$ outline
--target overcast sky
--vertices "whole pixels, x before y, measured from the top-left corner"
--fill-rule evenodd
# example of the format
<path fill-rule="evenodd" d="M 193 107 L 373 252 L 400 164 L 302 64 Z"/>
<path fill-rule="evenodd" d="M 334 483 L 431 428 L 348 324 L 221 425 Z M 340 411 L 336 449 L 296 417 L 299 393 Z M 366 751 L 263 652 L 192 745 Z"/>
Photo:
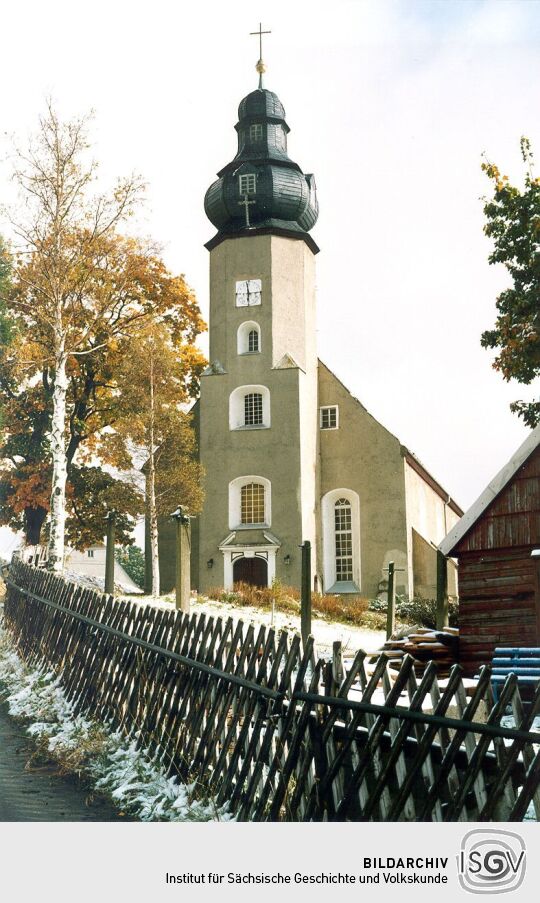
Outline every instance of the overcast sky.
<path fill-rule="evenodd" d="M 468 507 L 528 433 L 507 407 L 512 399 L 532 397 L 532 388 L 506 384 L 491 368 L 491 355 L 480 347 L 480 333 L 494 324 L 496 295 L 506 284 L 505 270 L 487 265 L 490 243 L 483 235 L 482 195 L 491 187 L 480 169 L 483 152 L 514 180 L 521 180 L 519 137 L 527 134 L 540 155 L 539 89 L 540 9 L 538 2 L 486 0 L 406 0 L 393 2 L 352 0 L 192 3 L 95 0 L 91 3 L 21 1 L 3 8 L 0 63 L 3 133 L 1 184 L 7 186 L 9 139 L 33 131 L 49 94 L 63 117 L 96 110 L 92 138 L 104 181 L 136 170 L 148 182 L 147 203 L 139 228 L 162 243 L 168 266 L 184 275 L 196 291 L 203 313 L 208 311 L 208 254 L 203 245 L 214 233 L 203 212 L 203 194 L 218 170 L 235 155 L 238 102 L 256 86 L 257 39 L 248 36 L 261 22 L 273 32 L 265 41 L 266 86 L 277 92 L 288 114 L 290 156 L 317 179 L 320 220 L 312 233 L 322 252 L 318 255 L 318 341 L 320 357 L 379 420 L 409 447 L 463 507 Z"/>

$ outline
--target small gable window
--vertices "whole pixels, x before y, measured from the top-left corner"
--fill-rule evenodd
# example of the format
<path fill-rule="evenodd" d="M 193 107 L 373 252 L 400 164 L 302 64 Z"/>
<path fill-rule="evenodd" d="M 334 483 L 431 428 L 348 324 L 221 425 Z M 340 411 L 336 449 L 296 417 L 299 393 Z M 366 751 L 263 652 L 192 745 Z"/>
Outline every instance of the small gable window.
<path fill-rule="evenodd" d="M 236 287 L 235 294 L 237 307 L 256 306 L 261 304 L 261 297 L 262 283 L 261 279 L 250 279 L 246 280 L 236 281 Z"/>
<path fill-rule="evenodd" d="M 263 136 L 263 129 L 262 124 L 258 123 L 251 125 L 249 130 L 250 140 L 254 142 L 261 141 Z"/>
<path fill-rule="evenodd" d="M 338 406 L 325 406 L 320 408 L 320 428 L 325 430 L 338 429 L 339 423 L 338 410 Z"/>
<path fill-rule="evenodd" d="M 241 195 L 254 194 L 256 193 L 256 178 L 255 174 L 251 173 L 249 174 L 243 174 L 239 176 L 239 190 Z"/>

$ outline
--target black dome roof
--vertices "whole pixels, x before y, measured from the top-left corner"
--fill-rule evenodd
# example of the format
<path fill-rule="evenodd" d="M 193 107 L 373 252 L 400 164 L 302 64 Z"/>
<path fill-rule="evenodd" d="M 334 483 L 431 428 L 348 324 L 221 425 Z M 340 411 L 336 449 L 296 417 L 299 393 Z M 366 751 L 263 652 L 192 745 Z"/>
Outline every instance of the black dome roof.
<path fill-rule="evenodd" d="M 285 119 L 285 110 L 281 102 L 275 93 L 260 87 L 246 96 L 240 103 L 238 110 L 238 117 L 240 121 L 246 118 L 261 116 L 271 118 Z"/>
<path fill-rule="evenodd" d="M 218 241 L 233 234 L 252 234 L 262 230 L 275 232 L 298 233 L 298 237 L 308 238 L 306 234 L 314 225 L 319 215 L 314 175 L 303 173 L 300 167 L 289 158 L 287 151 L 287 136 L 290 130 L 285 120 L 285 109 L 276 94 L 260 86 L 241 101 L 238 111 L 239 120 L 235 127 L 238 134 L 238 153 L 218 174 L 218 180 L 211 185 L 205 195 L 205 212 L 219 232 L 209 245 L 213 246 Z"/>

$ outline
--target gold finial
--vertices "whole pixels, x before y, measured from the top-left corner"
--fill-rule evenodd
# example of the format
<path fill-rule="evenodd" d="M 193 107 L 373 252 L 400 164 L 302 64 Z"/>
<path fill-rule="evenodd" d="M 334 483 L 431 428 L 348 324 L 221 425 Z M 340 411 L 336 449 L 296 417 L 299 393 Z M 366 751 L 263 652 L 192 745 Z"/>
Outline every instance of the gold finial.
<path fill-rule="evenodd" d="M 259 74 L 259 88 L 263 88 L 262 78 L 263 74 L 266 70 L 266 66 L 263 60 L 262 55 L 262 34 L 271 34 L 271 31 L 263 31 L 261 22 L 259 24 L 259 31 L 250 33 L 250 35 L 258 35 L 260 48 L 259 53 L 259 59 L 255 66 L 256 70 Z"/>

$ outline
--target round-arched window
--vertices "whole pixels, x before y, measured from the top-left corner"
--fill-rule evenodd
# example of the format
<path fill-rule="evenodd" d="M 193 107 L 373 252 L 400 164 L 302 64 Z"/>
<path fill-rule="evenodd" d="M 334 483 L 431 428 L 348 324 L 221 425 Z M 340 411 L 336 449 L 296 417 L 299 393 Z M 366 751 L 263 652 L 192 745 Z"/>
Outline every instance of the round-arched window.
<path fill-rule="evenodd" d="M 248 335 L 248 353 L 259 352 L 259 332 L 255 329 L 251 329 Z"/>
<path fill-rule="evenodd" d="M 245 485 L 241 489 L 241 522 L 243 525 L 252 524 L 261 524 L 265 523 L 265 488 L 263 484 L 251 482 Z"/>
<path fill-rule="evenodd" d="M 261 334 L 259 324 L 253 321 L 247 321 L 238 326 L 237 339 L 237 353 L 241 355 L 257 353 L 261 351 Z"/>
<path fill-rule="evenodd" d="M 336 581 L 353 581 L 353 558 L 352 535 L 352 514 L 351 505 L 348 499 L 344 498 L 340 498 L 335 502 L 334 509 L 335 547 L 335 555 Z"/>
<path fill-rule="evenodd" d="M 259 475 L 243 475 L 232 480 L 229 484 L 229 527 L 233 530 L 264 526 L 268 528 L 271 524 L 271 482 L 266 478 Z"/>
<path fill-rule="evenodd" d="M 231 430 L 270 428 L 270 393 L 268 387 L 257 385 L 244 385 L 234 389 L 229 398 L 229 426 Z"/>
<path fill-rule="evenodd" d="M 244 396 L 244 425 L 246 426 L 263 425 L 263 396 L 259 393 L 249 393 Z"/>

